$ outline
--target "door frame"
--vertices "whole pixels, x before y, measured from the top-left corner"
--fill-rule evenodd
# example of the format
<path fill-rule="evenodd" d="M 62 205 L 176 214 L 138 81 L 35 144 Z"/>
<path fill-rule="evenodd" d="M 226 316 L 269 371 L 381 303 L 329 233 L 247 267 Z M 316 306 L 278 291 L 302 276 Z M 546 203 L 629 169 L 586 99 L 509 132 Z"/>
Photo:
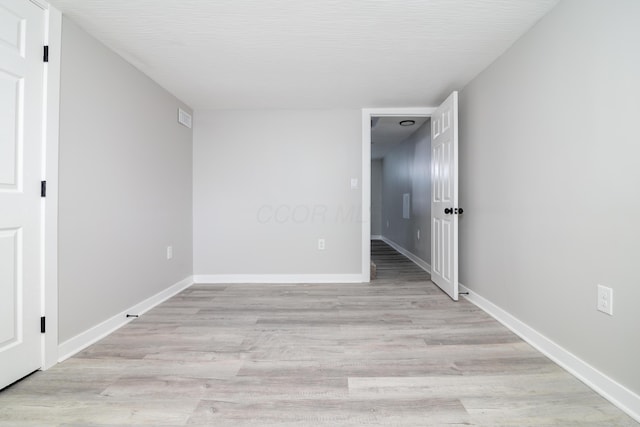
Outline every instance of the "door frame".
<path fill-rule="evenodd" d="M 46 197 L 41 199 L 41 219 L 42 227 L 41 252 L 41 315 L 46 317 L 46 333 L 42 334 L 42 342 L 41 369 L 45 370 L 55 365 L 58 361 L 58 174 L 59 124 L 60 79 L 62 18 L 61 12 L 44 0 L 29 0 L 43 9 L 45 16 L 45 36 L 44 45 L 49 45 L 49 57 L 44 69 L 43 104 L 43 140 L 42 179 L 47 181 Z"/>
<path fill-rule="evenodd" d="M 371 220 L 371 121 L 372 117 L 391 117 L 402 116 L 431 117 L 438 107 L 405 107 L 403 108 L 368 108 L 362 109 L 362 221 L 362 242 L 361 246 L 362 250 L 362 282 L 370 282 L 371 226 L 370 224 Z"/>

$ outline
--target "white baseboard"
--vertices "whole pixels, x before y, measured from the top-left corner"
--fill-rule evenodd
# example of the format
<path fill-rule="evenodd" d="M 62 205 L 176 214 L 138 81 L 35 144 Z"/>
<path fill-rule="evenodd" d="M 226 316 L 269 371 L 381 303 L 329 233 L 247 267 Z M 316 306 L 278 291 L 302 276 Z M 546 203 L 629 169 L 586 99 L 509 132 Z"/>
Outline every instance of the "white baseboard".
<path fill-rule="evenodd" d="M 559 345 L 549 339 L 501 308 L 459 283 L 460 292 L 469 292 L 464 297 L 487 313 L 557 364 L 566 370 L 631 417 L 640 423 L 640 396 L 601 372 Z"/>
<path fill-rule="evenodd" d="M 408 258 L 417 265 L 425 271 L 430 274 L 431 272 L 431 266 L 425 261 L 420 258 L 416 255 L 407 250 L 391 240 L 381 235 L 379 239 L 383 241 L 400 253 Z"/>
<path fill-rule="evenodd" d="M 134 319 L 125 317 L 128 314 L 133 314 L 140 315 L 187 288 L 193 284 L 193 277 L 189 276 L 166 289 L 127 309 L 62 343 L 58 347 L 58 362 L 61 362 L 74 355 L 120 328 Z"/>
<path fill-rule="evenodd" d="M 293 283 L 360 283 L 364 282 L 363 274 L 302 274 L 298 275 L 292 274 L 207 274 L 203 275 L 193 275 L 195 284 L 217 284 L 264 283 L 276 284 Z"/>
<path fill-rule="evenodd" d="M 383 240 L 383 236 L 381 235 L 371 235 L 370 238 L 372 240 Z"/>

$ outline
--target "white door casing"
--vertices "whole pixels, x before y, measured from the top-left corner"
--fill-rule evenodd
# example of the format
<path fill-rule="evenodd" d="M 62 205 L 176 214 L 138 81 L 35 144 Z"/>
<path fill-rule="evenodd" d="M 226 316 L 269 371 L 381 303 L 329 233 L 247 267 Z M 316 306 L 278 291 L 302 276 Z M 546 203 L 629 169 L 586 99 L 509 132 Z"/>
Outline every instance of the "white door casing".
<path fill-rule="evenodd" d="M 434 113 L 431 118 L 432 146 L 432 190 L 431 213 L 432 230 L 431 257 L 432 268 L 431 275 L 431 280 L 454 300 L 458 301 L 458 152 L 458 92 L 453 92 Z"/>
<path fill-rule="evenodd" d="M 42 57 L 44 34 L 45 14 L 41 8 L 26 0 L 0 0 L 0 389 L 41 367 L 42 343 L 40 331 L 41 295 L 42 241 L 40 184 L 42 167 L 43 139 L 43 88 L 44 66 Z"/>

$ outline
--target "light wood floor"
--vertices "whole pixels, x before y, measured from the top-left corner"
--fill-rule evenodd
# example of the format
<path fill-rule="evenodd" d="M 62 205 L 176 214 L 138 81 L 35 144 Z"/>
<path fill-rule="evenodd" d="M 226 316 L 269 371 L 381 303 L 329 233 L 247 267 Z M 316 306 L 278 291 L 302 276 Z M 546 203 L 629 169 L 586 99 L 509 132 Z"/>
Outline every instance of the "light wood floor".
<path fill-rule="evenodd" d="M 429 282 L 426 274 L 387 247 L 374 242 L 373 256 L 378 265 L 378 279 L 370 284 L 253 285 L 195 285 L 83 352 L 45 372 L 39 372 L 0 393 L 0 426 L 123 426 L 127 425 L 182 426 L 376 426 L 635 426 L 639 425 L 464 299 L 456 304 Z"/>

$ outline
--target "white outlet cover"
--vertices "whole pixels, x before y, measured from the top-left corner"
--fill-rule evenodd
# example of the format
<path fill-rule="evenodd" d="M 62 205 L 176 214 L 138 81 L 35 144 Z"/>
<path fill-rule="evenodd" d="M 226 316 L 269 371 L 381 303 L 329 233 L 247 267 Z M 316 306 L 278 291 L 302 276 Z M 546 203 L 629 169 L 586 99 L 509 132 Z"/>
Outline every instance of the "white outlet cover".
<path fill-rule="evenodd" d="M 319 239 L 318 240 L 318 250 L 325 250 L 325 239 L 321 238 Z"/>
<path fill-rule="evenodd" d="M 607 286 L 597 285 L 597 309 L 609 315 L 613 315 L 613 290 Z"/>
<path fill-rule="evenodd" d="M 168 260 L 172 259 L 173 257 L 173 250 L 172 246 L 167 246 L 166 251 L 166 255 Z"/>
<path fill-rule="evenodd" d="M 358 178 L 351 178 L 350 185 L 352 190 L 357 190 L 358 188 Z"/>

